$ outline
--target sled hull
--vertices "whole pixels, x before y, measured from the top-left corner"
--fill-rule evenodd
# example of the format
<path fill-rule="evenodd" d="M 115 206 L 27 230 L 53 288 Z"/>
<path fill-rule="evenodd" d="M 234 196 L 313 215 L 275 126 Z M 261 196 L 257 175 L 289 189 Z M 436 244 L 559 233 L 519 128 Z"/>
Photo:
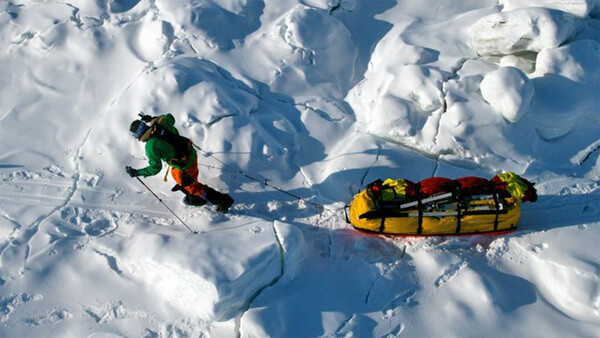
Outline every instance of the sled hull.
<path fill-rule="evenodd" d="M 513 197 L 506 200 L 504 213 L 484 215 L 462 215 L 459 222 L 459 216 L 423 217 L 419 227 L 419 217 L 396 217 L 374 218 L 361 218 L 365 213 L 376 210 L 375 203 L 369 196 L 366 190 L 362 190 L 354 199 L 350 206 L 349 218 L 354 228 L 364 231 L 384 234 L 403 235 L 446 235 L 491 233 L 508 231 L 516 228 L 520 217 L 520 205 Z M 418 213 L 418 209 L 405 212 L 411 214 Z"/>

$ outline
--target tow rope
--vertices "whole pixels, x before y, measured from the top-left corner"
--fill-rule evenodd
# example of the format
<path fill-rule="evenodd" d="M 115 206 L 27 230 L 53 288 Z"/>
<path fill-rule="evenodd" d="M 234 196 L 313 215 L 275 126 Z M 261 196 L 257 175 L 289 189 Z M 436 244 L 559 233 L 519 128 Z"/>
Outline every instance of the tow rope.
<path fill-rule="evenodd" d="M 230 165 L 222 161 L 216 157 L 210 152 L 206 151 L 194 144 L 193 146 L 198 150 L 208 157 L 212 158 L 224 167 L 220 169 L 225 169 L 230 172 L 239 175 L 273 189 L 296 199 L 297 200 L 302 201 L 309 204 L 313 206 L 318 210 L 328 211 L 336 215 L 337 217 L 338 211 L 342 210 L 346 207 L 338 210 L 328 208 L 321 204 L 312 201 L 307 198 L 302 197 L 278 187 L 273 185 L 269 183 L 267 179 L 263 180 L 260 180 L 250 175 L 245 172 Z M 213 166 L 203 165 L 210 168 L 217 168 Z"/>

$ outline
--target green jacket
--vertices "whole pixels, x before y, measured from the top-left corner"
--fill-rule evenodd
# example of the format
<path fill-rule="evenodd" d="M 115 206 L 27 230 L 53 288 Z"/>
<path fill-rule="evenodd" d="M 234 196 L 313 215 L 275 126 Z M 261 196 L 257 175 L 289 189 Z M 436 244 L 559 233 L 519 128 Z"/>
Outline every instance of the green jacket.
<path fill-rule="evenodd" d="M 147 167 L 138 170 L 138 175 L 146 177 L 158 174 L 162 169 L 162 161 L 164 161 L 177 169 L 184 170 L 190 167 L 195 163 L 196 153 L 193 147 L 190 147 L 190 151 L 187 162 L 182 166 L 170 163 L 170 160 L 174 159 L 175 155 L 175 148 L 167 142 L 157 137 L 151 137 L 146 141 L 145 150 L 149 163 Z M 175 121 L 174 117 L 170 114 L 166 114 L 161 116 L 163 118 L 160 126 L 175 134 L 179 134 L 176 128 L 174 127 Z"/>

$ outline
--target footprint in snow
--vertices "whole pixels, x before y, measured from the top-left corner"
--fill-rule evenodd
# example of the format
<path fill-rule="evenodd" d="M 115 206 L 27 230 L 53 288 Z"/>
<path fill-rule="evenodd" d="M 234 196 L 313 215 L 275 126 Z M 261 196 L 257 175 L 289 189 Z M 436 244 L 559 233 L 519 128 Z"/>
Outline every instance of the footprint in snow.
<path fill-rule="evenodd" d="M 53 309 L 47 312 L 36 317 L 25 319 L 25 322 L 31 325 L 37 326 L 47 324 L 56 324 L 64 320 L 70 320 L 74 316 L 65 309 L 56 308 L 58 309 Z"/>
<path fill-rule="evenodd" d="M 61 218 L 66 222 L 62 225 L 57 226 L 58 231 L 69 236 L 83 236 L 98 237 L 103 236 L 112 232 L 117 228 L 116 223 L 112 216 L 103 211 L 95 210 L 85 210 L 80 208 L 68 207 L 61 211 Z"/>

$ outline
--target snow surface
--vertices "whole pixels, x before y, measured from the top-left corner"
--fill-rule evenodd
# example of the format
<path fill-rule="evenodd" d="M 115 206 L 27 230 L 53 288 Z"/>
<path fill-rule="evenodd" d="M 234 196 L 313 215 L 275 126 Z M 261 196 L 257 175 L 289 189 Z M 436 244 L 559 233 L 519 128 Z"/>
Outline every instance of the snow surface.
<path fill-rule="evenodd" d="M 517 336 L 528 337 L 600 337 L 600 44 L 600 1 L 550 0 L 467 0 L 458 2 L 445 0 L 149 0 L 71 1 L 4 0 L 0 10 L 0 337 L 185 337 L 189 336 L 242 337 L 396 336 L 423 337 Z M 538 184 L 539 201 L 523 204 L 519 230 L 505 236 L 385 237 L 359 233 L 346 224 L 342 208 L 368 183 L 379 178 L 406 178 L 416 181 L 429 177 L 493 176 L 502 171 L 513 171 Z M 143 145 L 129 137 L 128 126 L 140 111 L 150 114 L 173 113 L 180 131 L 204 150 L 200 159 L 201 181 L 236 198 L 230 214 L 220 216 L 213 207 L 193 208 L 181 205 L 182 195 L 170 192 L 173 182 L 162 183 L 164 172 L 143 181 L 198 234 L 192 234 L 136 180 L 125 175 L 124 165 L 145 166 Z M 269 186 L 281 188 L 303 199 L 283 194 Z"/>

